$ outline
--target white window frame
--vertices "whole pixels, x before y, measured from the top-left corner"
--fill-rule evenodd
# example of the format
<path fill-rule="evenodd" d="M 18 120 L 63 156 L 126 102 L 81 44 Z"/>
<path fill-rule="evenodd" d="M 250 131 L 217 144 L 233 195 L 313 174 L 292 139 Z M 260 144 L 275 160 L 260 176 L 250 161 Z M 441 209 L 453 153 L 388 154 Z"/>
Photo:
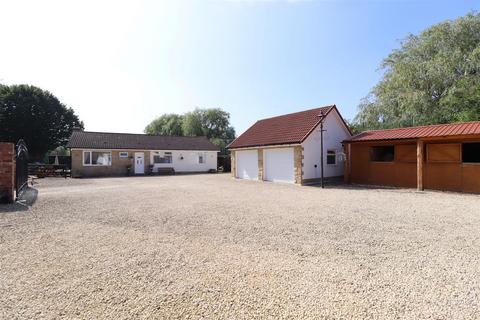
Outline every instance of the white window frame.
<path fill-rule="evenodd" d="M 197 157 L 198 161 L 198 164 L 206 164 L 206 153 L 198 153 Z M 202 162 L 199 160 L 202 159 Z"/>
<path fill-rule="evenodd" d="M 82 165 L 85 166 L 101 167 L 102 166 L 111 166 L 112 164 L 112 151 L 110 150 L 82 150 Z M 92 154 L 93 152 L 106 153 L 108 153 L 110 156 L 110 164 L 92 164 Z M 85 164 L 85 153 L 88 153 L 86 152 L 90 153 L 90 162 L 89 164 Z"/>
<path fill-rule="evenodd" d="M 173 152 L 169 151 L 153 151 L 152 154 L 152 158 L 151 160 L 153 165 L 169 165 L 173 164 Z M 168 153 L 170 156 L 170 162 L 155 162 L 155 156 L 159 156 L 165 158 L 165 157 Z"/>
<path fill-rule="evenodd" d="M 125 151 L 123 152 L 119 152 L 119 158 L 128 158 L 129 156 L 129 152 Z"/>
<path fill-rule="evenodd" d="M 328 149 L 327 152 L 326 160 L 326 164 L 330 166 L 336 166 L 337 164 L 337 150 L 333 149 Z M 332 164 L 333 163 L 328 163 L 329 152 L 333 152 L 333 154 L 335 162 Z M 329 155 L 332 156 L 332 154 Z"/>

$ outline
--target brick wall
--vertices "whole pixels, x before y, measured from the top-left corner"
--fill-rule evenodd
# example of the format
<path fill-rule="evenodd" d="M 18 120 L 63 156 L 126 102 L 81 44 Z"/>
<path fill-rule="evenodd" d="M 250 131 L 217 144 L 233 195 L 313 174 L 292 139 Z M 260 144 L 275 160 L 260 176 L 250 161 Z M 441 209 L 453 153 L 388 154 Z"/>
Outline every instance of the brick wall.
<path fill-rule="evenodd" d="M 112 161 L 112 166 L 83 166 L 83 150 L 71 150 L 72 162 L 72 177 L 89 177 L 112 176 L 127 176 L 127 166 L 131 166 L 132 173 L 134 169 L 134 151 L 124 150 L 111 150 Z M 145 172 L 148 172 L 148 168 L 150 159 L 150 152 L 141 150 L 139 152 L 145 152 Z M 119 152 L 128 152 L 128 158 L 119 158 Z M 105 150 L 109 152 L 110 150 Z"/>
<path fill-rule="evenodd" d="M 14 202 L 15 166 L 15 148 L 13 143 L 0 143 L 0 202 Z"/>

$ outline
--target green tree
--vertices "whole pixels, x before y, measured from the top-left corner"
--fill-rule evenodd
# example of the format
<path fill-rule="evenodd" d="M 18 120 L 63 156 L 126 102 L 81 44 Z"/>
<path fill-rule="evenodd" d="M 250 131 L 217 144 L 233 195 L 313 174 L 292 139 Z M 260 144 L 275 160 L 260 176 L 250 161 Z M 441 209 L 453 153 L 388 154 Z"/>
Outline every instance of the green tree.
<path fill-rule="evenodd" d="M 214 144 L 219 147 L 222 152 L 226 152 L 225 147 L 229 143 L 235 138 L 235 130 L 230 124 L 230 114 L 227 112 L 219 108 L 215 108 L 201 109 L 197 108 L 192 112 L 185 114 L 183 129 L 184 135 L 191 136 L 205 135 Z"/>
<path fill-rule="evenodd" d="M 153 120 L 150 124 L 148 124 L 145 129 L 144 132 L 148 134 L 164 135 L 179 136 L 183 135 L 182 125 L 184 117 L 182 115 L 172 114 L 165 114 Z"/>
<path fill-rule="evenodd" d="M 40 160 L 47 151 L 54 149 L 59 146 L 65 145 L 69 138 L 74 127 L 83 128 L 83 124 L 79 119 L 72 109 L 67 107 L 63 104 L 51 93 L 30 85 L 18 85 L 6 86 L 0 86 L 0 141 L 16 142 L 20 139 L 24 139 L 28 147 L 31 160 Z"/>
<path fill-rule="evenodd" d="M 453 21 L 446 21 L 431 27 L 418 35 L 410 35 L 401 43 L 401 47 L 393 52 L 383 61 L 381 68 L 384 72 L 383 77 L 367 97 L 362 100 L 359 106 L 359 112 L 353 122 L 358 129 L 369 129 L 399 127 L 476 120 L 480 120 L 480 14 L 472 13 Z"/>
<path fill-rule="evenodd" d="M 217 138 L 229 141 L 233 140 L 235 137 L 235 133 L 234 129 L 230 125 L 230 115 L 228 112 L 224 111 L 219 108 L 212 108 L 200 110 L 203 114 L 201 118 L 202 120 L 202 126 L 205 130 L 207 137 L 212 138 Z"/>
<path fill-rule="evenodd" d="M 204 109 L 196 108 L 196 109 L 183 115 L 171 114 L 165 114 L 151 122 L 145 129 L 145 133 L 151 134 L 170 135 L 199 136 L 205 136 L 223 151 L 225 151 L 225 146 L 235 138 L 235 130 L 230 124 L 230 114 L 219 108 L 210 108 Z"/>
<path fill-rule="evenodd" d="M 195 109 L 194 111 L 186 113 L 184 116 L 184 120 L 182 125 L 183 133 L 186 136 L 206 136 L 205 128 L 203 126 L 203 122 L 202 118 L 203 116 L 203 112 L 199 109 Z"/>
<path fill-rule="evenodd" d="M 53 156 L 70 156 L 70 150 L 63 146 L 60 146 L 51 151 L 48 155 Z"/>

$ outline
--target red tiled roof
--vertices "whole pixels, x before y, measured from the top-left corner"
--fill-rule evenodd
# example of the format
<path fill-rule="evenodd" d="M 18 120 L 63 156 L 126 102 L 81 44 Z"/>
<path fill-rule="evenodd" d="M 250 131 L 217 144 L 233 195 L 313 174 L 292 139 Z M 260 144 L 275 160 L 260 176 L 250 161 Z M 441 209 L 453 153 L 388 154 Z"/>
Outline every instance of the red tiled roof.
<path fill-rule="evenodd" d="M 366 131 L 356 135 L 347 141 L 367 141 L 382 140 L 405 139 L 414 139 L 432 137 L 457 136 L 464 135 L 480 135 L 480 121 L 476 121 L 472 122 L 458 123 L 433 125 L 414 127 Z"/>
<path fill-rule="evenodd" d="M 237 148 L 272 145 L 300 143 L 306 138 L 319 122 L 319 115 L 321 111 L 326 115 L 336 107 L 333 105 L 308 110 L 300 112 L 283 115 L 265 119 L 258 121 L 229 145 L 228 148 Z"/>
<path fill-rule="evenodd" d="M 154 150 L 187 150 L 218 151 L 218 148 L 214 145 L 204 136 L 193 137 L 175 136 L 167 136 L 140 134 L 118 133 L 97 132 L 77 131 L 73 131 L 72 135 L 67 145 L 68 148 L 111 149 L 131 149 Z"/>

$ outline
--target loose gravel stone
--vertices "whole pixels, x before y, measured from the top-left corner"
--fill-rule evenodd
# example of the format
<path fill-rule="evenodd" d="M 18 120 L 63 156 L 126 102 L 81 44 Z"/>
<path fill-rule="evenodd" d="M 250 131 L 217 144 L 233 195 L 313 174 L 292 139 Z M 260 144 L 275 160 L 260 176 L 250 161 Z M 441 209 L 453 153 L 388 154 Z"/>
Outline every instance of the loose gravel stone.
<path fill-rule="evenodd" d="M 463 194 L 351 187 L 331 187 L 326 189 L 280 184 L 233 180 L 227 175 L 198 175 L 89 179 L 37 179 L 38 199 L 28 210 L 18 210 L 20 206 L 0 206 L 0 319 L 100 318 L 238 319 L 480 319 L 480 196 Z"/>

